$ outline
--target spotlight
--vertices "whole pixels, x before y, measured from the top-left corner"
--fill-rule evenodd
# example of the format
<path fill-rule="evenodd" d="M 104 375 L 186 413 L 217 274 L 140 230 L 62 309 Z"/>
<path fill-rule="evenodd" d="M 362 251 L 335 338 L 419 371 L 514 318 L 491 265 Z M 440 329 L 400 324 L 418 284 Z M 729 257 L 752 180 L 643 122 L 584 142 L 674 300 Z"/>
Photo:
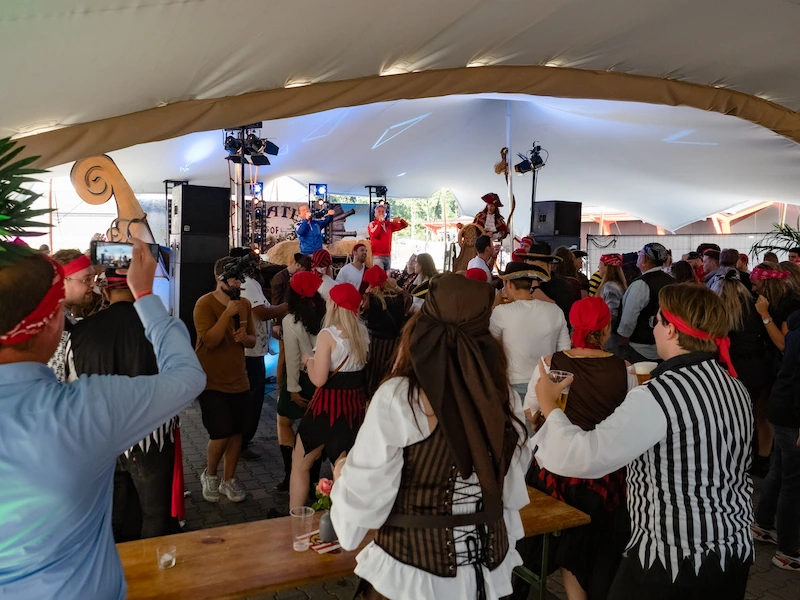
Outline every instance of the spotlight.
<path fill-rule="evenodd" d="M 516 164 L 514 168 L 517 173 L 523 175 L 534 170 L 537 170 L 544 166 L 546 162 L 546 158 L 542 159 L 541 152 L 544 151 L 547 155 L 547 151 L 542 149 L 535 141 L 533 147 L 528 156 L 518 153 L 518 155 L 522 160 L 520 163 Z"/>
<path fill-rule="evenodd" d="M 385 198 L 388 192 L 388 190 L 386 186 L 376 186 L 375 192 L 377 196 Z"/>
<path fill-rule="evenodd" d="M 235 138 L 231 135 L 228 135 L 225 140 L 224 144 L 224 148 L 229 154 L 233 155 L 240 154 L 242 149 L 242 144 L 240 140 Z"/>
<path fill-rule="evenodd" d="M 326 196 L 328 189 L 326 184 L 313 184 L 314 190 L 314 195 L 318 197 L 322 197 Z"/>
<path fill-rule="evenodd" d="M 266 140 L 261 139 L 253 133 L 249 133 L 245 138 L 244 143 L 244 153 L 248 155 L 258 155 L 263 153 L 266 148 Z"/>

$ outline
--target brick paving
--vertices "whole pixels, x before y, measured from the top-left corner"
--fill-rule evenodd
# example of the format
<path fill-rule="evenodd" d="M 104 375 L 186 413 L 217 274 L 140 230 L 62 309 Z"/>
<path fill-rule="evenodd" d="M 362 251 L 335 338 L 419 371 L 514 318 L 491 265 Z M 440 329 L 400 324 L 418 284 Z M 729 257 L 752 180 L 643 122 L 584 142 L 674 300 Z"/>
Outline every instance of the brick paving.
<path fill-rule="evenodd" d="M 186 485 L 191 494 L 186 500 L 187 515 L 186 530 L 196 530 L 266 519 L 269 509 L 276 509 L 285 514 L 288 510 L 288 494 L 273 491 L 274 486 L 283 479 L 283 466 L 277 442 L 274 386 L 269 386 L 260 424 L 253 446 L 262 456 L 261 461 L 239 461 L 238 476 L 249 494 L 244 502 L 235 505 L 223 497 L 217 506 L 202 499 L 199 476 L 203 472 L 207 437 L 202 424 L 199 407 L 196 403 L 182 414 L 182 437 Z M 745 600 L 800 600 L 800 575 L 781 570 L 770 564 L 774 546 L 758 543 L 756 550 L 756 562 L 750 572 L 750 579 Z M 355 577 L 350 577 L 251 598 L 250 600 L 343 600 L 352 598 L 355 588 Z M 567 599 L 557 575 L 547 582 L 553 598 Z M 322 475 L 330 477 L 330 467 L 328 463 L 323 466 Z"/>

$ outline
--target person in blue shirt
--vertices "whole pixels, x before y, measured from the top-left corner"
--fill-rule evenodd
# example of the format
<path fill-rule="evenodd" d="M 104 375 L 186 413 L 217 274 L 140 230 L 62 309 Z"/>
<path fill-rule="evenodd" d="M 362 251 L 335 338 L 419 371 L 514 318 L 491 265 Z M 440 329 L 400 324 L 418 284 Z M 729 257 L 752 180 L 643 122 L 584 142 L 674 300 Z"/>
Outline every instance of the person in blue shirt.
<path fill-rule="evenodd" d="M 331 223 L 335 211 L 330 209 L 324 219 L 318 220 L 312 218 L 312 214 L 308 206 L 304 204 L 300 206 L 299 210 L 300 220 L 296 225 L 296 231 L 300 246 L 300 253 L 310 256 L 316 251 L 323 248 L 322 233 L 322 229 Z"/>
<path fill-rule="evenodd" d="M 125 599 L 127 588 L 112 533 L 111 520 L 113 479 L 116 457 L 188 405 L 203 391 L 206 379 L 190 343 L 188 332 L 182 322 L 168 315 L 160 299 L 151 293 L 156 264 L 146 245 L 136 239 L 127 282 L 136 299 L 134 306 L 155 352 L 160 374 L 140 377 L 84 375 L 72 383 L 59 383 L 46 364 L 60 342 L 62 328 L 61 307 L 64 298 L 63 269 L 48 257 L 33 254 L 0 269 L 0 477 L 7 484 L 0 498 L 0 596 L 18 600 Z"/>

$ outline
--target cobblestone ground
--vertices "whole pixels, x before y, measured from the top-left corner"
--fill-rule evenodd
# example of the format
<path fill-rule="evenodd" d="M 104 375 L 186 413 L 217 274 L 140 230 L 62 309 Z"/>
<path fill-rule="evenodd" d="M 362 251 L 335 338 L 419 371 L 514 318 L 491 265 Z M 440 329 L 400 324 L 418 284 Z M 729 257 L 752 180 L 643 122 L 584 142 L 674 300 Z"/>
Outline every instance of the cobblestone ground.
<path fill-rule="evenodd" d="M 191 494 L 187 499 L 187 530 L 197 530 L 264 519 L 271 508 L 285 513 L 288 509 L 288 494 L 273 491 L 274 486 L 283 479 L 283 466 L 277 443 L 274 386 L 270 386 L 265 402 L 260 425 L 254 443 L 254 450 L 263 455 L 260 461 L 240 461 L 238 475 L 249 496 L 244 502 L 235 505 L 224 498 L 216 505 L 203 501 L 199 476 L 203 471 L 207 437 L 201 421 L 199 405 L 195 404 L 182 414 L 182 437 L 186 485 Z M 784 571 L 772 566 L 771 559 L 774 547 L 767 544 L 757 544 L 757 560 L 751 571 L 746 600 L 800 600 L 800 575 Z M 355 578 L 351 577 L 284 591 L 250 600 L 343 600 L 352 598 L 355 588 Z M 567 599 L 557 575 L 548 582 L 548 588 L 555 598 Z M 323 467 L 322 476 L 330 476 L 330 468 L 328 464 Z"/>

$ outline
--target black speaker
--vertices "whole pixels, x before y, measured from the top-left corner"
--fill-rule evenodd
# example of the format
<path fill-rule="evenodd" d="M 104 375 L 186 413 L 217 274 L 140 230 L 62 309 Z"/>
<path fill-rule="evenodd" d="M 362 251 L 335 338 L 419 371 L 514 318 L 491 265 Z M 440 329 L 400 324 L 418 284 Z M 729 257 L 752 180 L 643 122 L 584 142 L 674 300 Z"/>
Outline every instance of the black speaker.
<path fill-rule="evenodd" d="M 582 204 L 578 202 L 556 201 L 546 201 L 544 202 L 536 202 L 534 213 L 534 236 L 538 242 L 540 236 L 567 236 L 580 238 L 581 230 L 581 210 Z"/>
<path fill-rule="evenodd" d="M 580 236 L 557 236 L 535 235 L 536 243 L 541 242 L 545 242 L 549 244 L 551 248 L 551 252 L 555 251 L 558 247 L 563 246 L 569 248 L 574 245 L 579 249 L 581 246 L 581 240 Z"/>
<path fill-rule="evenodd" d="M 170 234 L 204 234 L 228 236 L 231 207 L 230 188 L 199 186 L 184 184 L 173 188 L 171 229 Z"/>
<path fill-rule="evenodd" d="M 229 241 L 230 189 L 224 188 L 184 185 L 173 189 L 170 242 L 173 258 L 171 269 L 172 304 L 173 315 L 179 317 L 186 325 L 190 333 L 192 344 L 196 343 L 196 332 L 193 321 L 194 305 L 201 296 L 214 290 L 216 285 L 213 273 L 214 263 L 220 258 L 227 256 L 229 251 Z"/>

